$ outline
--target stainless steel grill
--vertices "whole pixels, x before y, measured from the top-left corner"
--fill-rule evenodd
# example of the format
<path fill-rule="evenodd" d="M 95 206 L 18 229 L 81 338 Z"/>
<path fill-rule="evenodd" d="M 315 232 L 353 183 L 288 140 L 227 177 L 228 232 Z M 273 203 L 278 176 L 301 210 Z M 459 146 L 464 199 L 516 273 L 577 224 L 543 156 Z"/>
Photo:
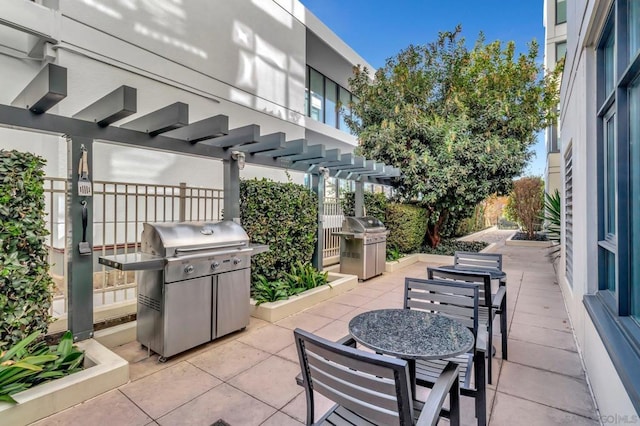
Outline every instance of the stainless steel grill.
<path fill-rule="evenodd" d="M 341 237 L 340 246 L 340 273 L 357 275 L 359 279 L 365 280 L 383 273 L 385 268 L 387 230 L 383 223 L 375 217 L 366 216 L 364 217 L 346 217 L 343 222 L 342 232 L 333 233 Z"/>
<path fill-rule="evenodd" d="M 135 270 L 138 289 L 137 322 L 137 339 L 140 343 L 161 356 L 160 360 L 246 327 L 249 321 L 250 295 L 250 256 L 266 250 L 267 246 L 249 244 L 249 239 L 242 226 L 230 221 L 216 223 L 145 223 L 142 235 L 140 253 L 99 257 L 100 263 L 122 270 Z"/>

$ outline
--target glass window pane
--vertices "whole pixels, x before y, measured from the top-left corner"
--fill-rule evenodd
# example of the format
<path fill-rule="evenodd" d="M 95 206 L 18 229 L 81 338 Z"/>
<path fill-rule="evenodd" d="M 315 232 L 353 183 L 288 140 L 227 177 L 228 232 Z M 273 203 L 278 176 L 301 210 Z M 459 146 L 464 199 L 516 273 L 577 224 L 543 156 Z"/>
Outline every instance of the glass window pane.
<path fill-rule="evenodd" d="M 567 11 L 566 6 L 566 0 L 556 0 L 556 25 L 558 24 L 565 23 L 566 21 L 566 15 Z"/>
<path fill-rule="evenodd" d="M 325 123 L 333 127 L 337 127 L 337 99 L 338 95 L 337 90 L 337 84 L 329 79 L 325 79 L 325 105 L 326 109 L 325 118 Z"/>
<path fill-rule="evenodd" d="M 614 31 L 611 31 L 606 40 L 604 47 L 604 75 L 605 97 L 609 95 L 613 89 L 615 84 L 615 71 L 614 42 L 615 38 L 614 35 Z"/>
<path fill-rule="evenodd" d="M 616 267 L 615 262 L 616 258 L 615 254 L 605 249 L 600 249 L 603 250 L 604 264 L 604 274 L 605 284 L 604 288 L 615 292 L 616 288 Z"/>
<path fill-rule="evenodd" d="M 637 54 L 640 47 L 640 0 L 629 0 L 629 19 L 628 23 L 629 35 L 629 46 L 630 58 L 633 59 Z"/>
<path fill-rule="evenodd" d="M 630 259 L 637 259 L 631 262 L 631 313 L 635 318 L 640 320 L 640 262 L 636 261 L 640 258 L 640 79 L 636 79 L 636 81 L 629 90 L 630 112 L 630 185 L 630 216 L 631 220 L 630 229 Z"/>
<path fill-rule="evenodd" d="M 324 102 L 323 93 L 324 79 L 323 75 L 312 69 L 310 71 L 310 87 L 311 93 L 310 116 L 312 119 L 323 122 L 324 120 Z"/>
<path fill-rule="evenodd" d="M 309 87 L 310 83 L 309 78 L 309 68 L 308 66 L 305 75 L 305 95 L 304 114 L 307 116 L 311 115 L 310 114 L 309 107 Z"/>
<path fill-rule="evenodd" d="M 562 42 L 560 43 L 556 43 L 555 48 L 556 52 L 556 56 L 555 58 L 556 62 L 565 57 L 567 48 L 567 44 L 566 42 Z"/>
<path fill-rule="evenodd" d="M 351 96 L 350 92 L 340 86 L 339 91 L 339 98 L 341 106 L 340 110 L 339 119 L 339 129 L 349 132 L 349 128 L 344 120 L 344 116 L 350 116 L 350 108 Z"/>
<path fill-rule="evenodd" d="M 615 115 L 610 115 L 605 122 L 605 175 L 605 234 L 615 234 L 616 218 L 616 211 L 615 207 L 616 195 L 616 159 L 615 150 L 616 146 L 615 139 Z"/>

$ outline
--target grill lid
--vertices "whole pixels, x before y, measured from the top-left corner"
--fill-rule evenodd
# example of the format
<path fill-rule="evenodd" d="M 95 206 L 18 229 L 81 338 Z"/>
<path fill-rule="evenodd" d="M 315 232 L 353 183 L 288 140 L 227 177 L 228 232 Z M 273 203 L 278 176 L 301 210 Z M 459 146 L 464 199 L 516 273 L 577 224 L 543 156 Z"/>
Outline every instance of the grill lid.
<path fill-rule="evenodd" d="M 378 219 L 369 215 L 364 217 L 345 217 L 343 224 L 343 231 L 357 233 L 381 233 L 386 231 L 385 225 Z"/>
<path fill-rule="evenodd" d="M 192 254 L 197 251 L 216 250 L 238 247 L 247 247 L 249 243 L 249 237 L 241 226 L 231 221 L 223 221 L 217 223 L 203 222 L 159 223 L 144 223 L 141 241 L 141 251 L 148 254 L 166 257 L 171 257 L 183 254 Z"/>

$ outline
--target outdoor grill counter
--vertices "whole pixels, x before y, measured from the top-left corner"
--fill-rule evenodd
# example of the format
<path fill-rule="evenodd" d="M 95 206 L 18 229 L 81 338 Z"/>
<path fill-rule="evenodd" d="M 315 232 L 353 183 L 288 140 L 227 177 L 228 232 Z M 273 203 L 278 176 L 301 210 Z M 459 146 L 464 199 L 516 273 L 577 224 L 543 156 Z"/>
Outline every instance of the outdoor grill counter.
<path fill-rule="evenodd" d="M 388 231 L 382 222 L 374 217 L 367 216 L 363 217 L 344 217 L 342 231 L 333 233 L 340 236 L 340 273 L 357 275 L 359 279 L 365 280 L 383 273 L 385 269 L 386 253 L 386 242 Z"/>
<path fill-rule="evenodd" d="M 141 242 L 141 253 L 127 254 L 99 257 L 99 263 L 122 270 L 135 270 L 138 291 L 137 314 L 137 341 L 161 356 L 161 360 L 246 327 L 249 322 L 250 310 L 250 272 L 251 256 L 267 250 L 269 246 L 249 244 L 249 237 L 241 226 L 230 220 L 217 223 L 144 223 Z"/>

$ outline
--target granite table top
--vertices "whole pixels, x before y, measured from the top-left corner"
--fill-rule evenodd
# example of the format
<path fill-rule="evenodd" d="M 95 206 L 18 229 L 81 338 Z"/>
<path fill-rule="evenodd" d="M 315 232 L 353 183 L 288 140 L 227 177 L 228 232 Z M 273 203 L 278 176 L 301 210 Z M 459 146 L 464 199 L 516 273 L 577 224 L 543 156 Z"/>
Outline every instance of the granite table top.
<path fill-rule="evenodd" d="M 378 352 L 399 357 L 405 359 L 440 359 L 456 356 L 467 352 L 474 346 L 474 338 L 472 332 L 461 323 L 449 318 L 439 315 L 417 310 L 403 309 L 384 309 L 365 312 L 358 315 L 349 322 L 349 331 L 355 340 L 365 346 Z"/>

